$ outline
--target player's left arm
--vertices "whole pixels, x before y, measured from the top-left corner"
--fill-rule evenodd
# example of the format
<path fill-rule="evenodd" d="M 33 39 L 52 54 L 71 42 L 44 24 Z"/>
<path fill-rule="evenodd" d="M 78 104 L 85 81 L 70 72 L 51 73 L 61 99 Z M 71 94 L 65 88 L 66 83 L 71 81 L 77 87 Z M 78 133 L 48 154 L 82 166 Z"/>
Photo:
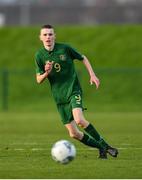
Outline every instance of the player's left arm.
<path fill-rule="evenodd" d="M 94 84 L 96 85 L 96 88 L 98 88 L 100 84 L 100 82 L 98 78 L 93 70 L 93 69 L 87 57 L 83 55 L 83 63 L 85 66 L 90 76 L 90 83 L 91 85 Z"/>

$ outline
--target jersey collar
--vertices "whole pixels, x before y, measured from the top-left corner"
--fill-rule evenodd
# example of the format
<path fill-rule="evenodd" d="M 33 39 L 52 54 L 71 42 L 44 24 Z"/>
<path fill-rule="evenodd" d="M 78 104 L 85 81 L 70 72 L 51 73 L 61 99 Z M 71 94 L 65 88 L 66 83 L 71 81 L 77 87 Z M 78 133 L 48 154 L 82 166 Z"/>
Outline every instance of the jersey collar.
<path fill-rule="evenodd" d="M 56 43 L 55 42 L 53 49 L 51 51 L 47 50 L 44 46 L 45 51 L 49 53 L 47 54 L 50 54 L 55 51 L 56 47 Z"/>

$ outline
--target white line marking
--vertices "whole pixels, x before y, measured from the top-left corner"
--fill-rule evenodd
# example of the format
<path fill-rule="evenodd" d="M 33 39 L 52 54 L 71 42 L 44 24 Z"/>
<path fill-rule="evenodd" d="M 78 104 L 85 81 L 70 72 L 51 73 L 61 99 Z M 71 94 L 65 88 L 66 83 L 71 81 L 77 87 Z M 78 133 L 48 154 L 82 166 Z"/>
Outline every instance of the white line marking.
<path fill-rule="evenodd" d="M 20 143 L 22 142 L 16 143 L 12 143 L 9 145 L 45 145 L 49 143 L 53 144 L 55 142 L 48 141 L 48 143 L 44 143 L 34 142 L 30 142 Z M 121 143 L 119 144 L 115 144 L 115 146 L 131 146 L 134 144 L 125 143 Z"/>
<path fill-rule="evenodd" d="M 12 143 L 9 145 L 40 145 L 40 143 L 34 142 L 28 142 L 30 143 L 27 142 L 25 143 Z M 42 142 L 42 144 L 43 144 L 43 143 Z"/>
<path fill-rule="evenodd" d="M 23 151 L 25 149 L 19 148 L 15 148 L 14 151 Z"/>
<path fill-rule="evenodd" d="M 10 148 L 0 148 L 0 151 L 4 150 L 15 151 L 28 151 L 26 150 L 30 151 L 28 150 L 33 151 L 48 151 L 52 149 L 48 148 L 14 148 L 8 147 Z M 142 147 L 128 147 L 130 148 L 124 147 L 119 147 L 116 149 L 123 150 L 133 149 L 138 150 L 142 150 Z M 92 150 L 90 151 L 98 150 L 95 148 L 78 148 L 78 151 L 85 151 Z"/>

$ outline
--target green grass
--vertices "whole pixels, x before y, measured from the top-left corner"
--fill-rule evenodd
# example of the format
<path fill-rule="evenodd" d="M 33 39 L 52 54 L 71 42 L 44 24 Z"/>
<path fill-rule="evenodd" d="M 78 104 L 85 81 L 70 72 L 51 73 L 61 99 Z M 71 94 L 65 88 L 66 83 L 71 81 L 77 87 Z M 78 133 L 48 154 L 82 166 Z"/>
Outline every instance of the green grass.
<path fill-rule="evenodd" d="M 60 122 L 58 113 L 52 111 L 48 113 L 42 112 L 43 113 L 33 112 L 6 112 L 0 113 L 0 163 L 0 178 L 5 179 L 16 178 L 21 179 L 25 178 L 30 179 L 54 178 L 53 179 L 59 178 L 63 179 L 74 178 L 80 179 L 84 178 L 89 179 L 94 178 L 103 179 L 107 178 L 109 179 L 114 178 L 127 179 L 131 178 L 133 179 L 142 178 L 142 133 L 142 113 L 138 112 L 108 113 L 86 113 L 86 117 L 94 124 L 99 131 L 105 138 L 105 139 L 118 148 L 120 153 L 117 159 L 115 159 L 109 156 L 108 160 L 101 160 L 97 158 L 98 154 L 97 151 L 69 138 L 66 130 Z M 77 155 L 74 161 L 67 165 L 60 165 L 53 161 L 51 157 L 50 152 L 53 143 L 61 139 L 65 139 L 69 140 L 75 144 L 77 151 Z"/>

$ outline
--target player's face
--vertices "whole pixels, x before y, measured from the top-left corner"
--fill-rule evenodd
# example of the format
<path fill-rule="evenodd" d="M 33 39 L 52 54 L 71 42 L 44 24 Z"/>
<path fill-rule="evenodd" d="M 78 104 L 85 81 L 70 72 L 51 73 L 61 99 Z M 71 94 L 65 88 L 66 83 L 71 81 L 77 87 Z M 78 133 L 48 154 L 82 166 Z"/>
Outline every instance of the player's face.
<path fill-rule="evenodd" d="M 40 39 L 43 43 L 45 47 L 49 47 L 49 48 L 53 46 L 54 45 L 55 37 L 54 29 L 42 28 L 44 29 L 41 29 L 40 35 Z"/>

